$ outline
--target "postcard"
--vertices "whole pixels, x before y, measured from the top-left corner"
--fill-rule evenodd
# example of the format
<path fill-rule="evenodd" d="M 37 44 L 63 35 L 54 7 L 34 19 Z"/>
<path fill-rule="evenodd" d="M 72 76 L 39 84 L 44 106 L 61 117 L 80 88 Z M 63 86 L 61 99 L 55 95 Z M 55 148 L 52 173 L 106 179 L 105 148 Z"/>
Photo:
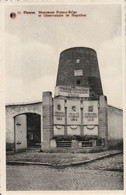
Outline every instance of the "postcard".
<path fill-rule="evenodd" d="M 96 193 L 125 194 L 124 175 L 124 161 L 125 119 L 125 55 L 124 12 L 125 10 L 124 1 L 113 0 L 103 1 L 53 1 L 49 0 L 35 1 L 14 1 L 1 1 L 1 23 L 0 27 L 1 33 L 1 91 L 1 136 L 1 194 L 27 194 L 60 193 L 85 194 Z"/>

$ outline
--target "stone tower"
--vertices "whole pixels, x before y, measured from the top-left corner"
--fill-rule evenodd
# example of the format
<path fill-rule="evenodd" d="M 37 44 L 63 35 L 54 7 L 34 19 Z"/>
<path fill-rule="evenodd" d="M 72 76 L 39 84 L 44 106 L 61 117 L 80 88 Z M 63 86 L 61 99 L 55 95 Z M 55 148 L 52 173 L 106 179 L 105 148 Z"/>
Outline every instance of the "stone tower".
<path fill-rule="evenodd" d="M 60 53 L 59 65 L 57 77 L 56 86 L 69 86 L 74 87 L 78 86 L 81 87 L 85 87 L 89 88 L 90 92 L 90 99 L 98 99 L 99 94 L 100 95 L 103 95 L 103 93 L 101 81 L 98 64 L 97 55 L 96 51 L 92 49 L 84 47 L 76 47 L 68 49 L 67 49 Z"/>

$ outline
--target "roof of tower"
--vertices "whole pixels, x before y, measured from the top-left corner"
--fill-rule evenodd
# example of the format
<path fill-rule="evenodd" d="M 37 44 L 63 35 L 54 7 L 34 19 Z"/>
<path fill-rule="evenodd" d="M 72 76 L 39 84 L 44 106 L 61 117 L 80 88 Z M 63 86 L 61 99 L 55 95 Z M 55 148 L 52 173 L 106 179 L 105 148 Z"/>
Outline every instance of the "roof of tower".
<path fill-rule="evenodd" d="M 71 47 L 73 48 L 69 48 L 64 50 L 59 54 L 61 54 L 68 51 L 75 50 L 77 50 L 86 51 L 84 50 L 88 51 L 86 50 L 93 51 L 95 53 L 97 52 L 93 49 L 88 47 Z"/>

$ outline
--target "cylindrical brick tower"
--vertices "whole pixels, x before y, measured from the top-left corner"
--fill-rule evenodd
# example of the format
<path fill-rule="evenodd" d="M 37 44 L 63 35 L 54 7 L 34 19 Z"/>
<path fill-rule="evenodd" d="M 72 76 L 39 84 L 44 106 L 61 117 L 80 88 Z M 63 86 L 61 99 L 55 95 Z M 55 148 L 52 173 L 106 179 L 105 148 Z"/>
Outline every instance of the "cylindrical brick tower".
<path fill-rule="evenodd" d="M 75 87 L 77 86 L 82 87 L 86 87 L 90 89 L 90 94 L 94 95 L 95 96 L 103 95 L 103 93 L 101 81 L 98 64 L 97 55 L 96 51 L 90 48 L 82 47 L 76 47 L 68 49 L 67 49 L 60 53 L 59 65 L 57 77 L 56 86 L 64 86 L 62 85 L 68 86 Z"/>

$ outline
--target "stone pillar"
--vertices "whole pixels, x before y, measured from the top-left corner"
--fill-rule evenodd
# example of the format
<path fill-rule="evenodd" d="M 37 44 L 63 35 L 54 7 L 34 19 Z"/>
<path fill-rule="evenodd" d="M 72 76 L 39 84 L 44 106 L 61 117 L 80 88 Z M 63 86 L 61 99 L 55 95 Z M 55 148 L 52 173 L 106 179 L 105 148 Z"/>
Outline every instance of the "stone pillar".
<path fill-rule="evenodd" d="M 43 92 L 43 96 L 42 109 L 42 146 L 41 146 L 42 148 L 40 149 L 45 150 L 49 150 L 50 148 L 50 140 L 52 139 L 53 135 L 53 109 L 52 96 L 52 92 Z"/>
<path fill-rule="evenodd" d="M 80 135 L 83 136 L 84 134 L 84 128 L 83 124 L 84 126 L 83 121 L 83 108 L 81 108 L 81 125 L 80 129 L 81 127 L 80 131 Z"/>
<path fill-rule="evenodd" d="M 64 131 L 64 135 L 67 135 L 67 107 L 65 105 L 65 122 Z"/>
<path fill-rule="evenodd" d="M 105 146 L 107 146 L 108 142 L 108 116 L 107 101 L 107 97 L 105 96 L 100 96 L 99 105 L 99 136 L 105 140 Z"/>

